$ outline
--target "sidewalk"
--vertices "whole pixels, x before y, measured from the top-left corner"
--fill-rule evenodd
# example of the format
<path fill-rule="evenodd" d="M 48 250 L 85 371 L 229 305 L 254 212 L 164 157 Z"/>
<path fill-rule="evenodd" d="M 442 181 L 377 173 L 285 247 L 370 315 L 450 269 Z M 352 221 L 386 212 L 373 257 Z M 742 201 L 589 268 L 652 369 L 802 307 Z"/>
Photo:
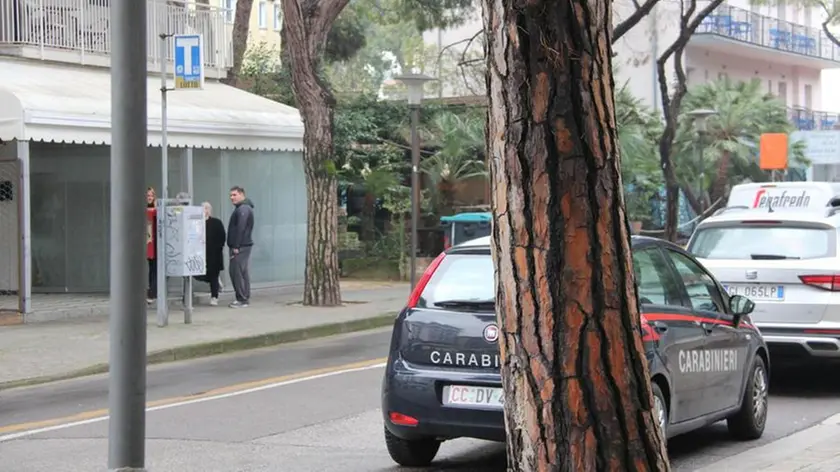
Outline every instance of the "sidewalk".
<path fill-rule="evenodd" d="M 155 310 L 148 310 L 148 339 L 149 363 L 166 361 L 275 344 L 355 330 L 389 325 L 395 313 L 403 307 L 410 291 L 407 283 L 354 282 L 341 283 L 344 306 L 332 308 L 305 307 L 300 304 L 301 294 L 299 289 L 293 292 L 264 290 L 254 291 L 250 307 L 243 309 L 232 309 L 227 307 L 231 294 L 224 292 L 218 307 L 208 306 L 206 300 L 195 306 L 190 326 L 183 324 L 183 313 L 176 304 L 170 309 L 169 326 L 157 328 Z M 27 325 L 0 327 L 0 389 L 27 379 L 47 377 L 54 381 L 64 376 L 76 376 L 81 370 L 88 374 L 103 372 L 108 361 L 109 345 L 109 331 L 107 317 L 87 317 L 63 321 L 34 323 Z"/>
<path fill-rule="evenodd" d="M 840 472 L 840 415 L 835 415 L 819 424 L 770 443 L 727 458 L 700 469 L 694 472 L 741 472 L 745 471 L 756 472 Z"/>

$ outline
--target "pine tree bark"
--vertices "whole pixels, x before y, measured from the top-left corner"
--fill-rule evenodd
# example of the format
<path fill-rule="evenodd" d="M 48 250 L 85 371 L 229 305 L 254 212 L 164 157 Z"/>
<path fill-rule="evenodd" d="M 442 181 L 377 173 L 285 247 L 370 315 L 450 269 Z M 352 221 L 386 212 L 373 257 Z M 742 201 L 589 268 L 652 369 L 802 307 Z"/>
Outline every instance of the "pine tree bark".
<path fill-rule="evenodd" d="M 497 272 L 497 304 L 502 332 L 500 339 L 509 471 L 572 472 L 617 471 L 668 471 L 669 467 L 663 439 L 653 414 L 649 374 L 639 334 L 640 321 L 631 263 L 629 232 L 620 177 L 611 64 L 611 9 L 610 0 L 531 0 L 527 2 L 484 0 L 484 25 L 489 34 L 487 48 L 489 103 L 488 142 L 493 184 L 493 251 Z"/>
<path fill-rule="evenodd" d="M 334 155 L 333 126 L 335 100 L 328 86 L 324 83 L 319 74 L 319 66 L 328 34 L 336 17 L 350 0 L 282 0 L 284 23 L 282 38 L 291 73 L 293 90 L 304 124 L 304 168 L 306 179 L 308 208 L 306 262 L 303 304 L 315 306 L 341 306 L 339 279 L 340 273 L 338 258 L 338 185 Z"/>

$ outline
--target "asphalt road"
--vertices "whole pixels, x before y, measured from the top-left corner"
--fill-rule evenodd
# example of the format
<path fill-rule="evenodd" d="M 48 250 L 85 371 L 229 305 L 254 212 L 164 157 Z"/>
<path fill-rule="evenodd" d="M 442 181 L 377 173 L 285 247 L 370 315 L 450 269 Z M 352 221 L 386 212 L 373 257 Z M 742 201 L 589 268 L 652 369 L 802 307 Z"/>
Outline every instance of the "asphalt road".
<path fill-rule="evenodd" d="M 146 466 L 151 472 L 218 472 L 272 471 L 295 472 L 357 472 L 406 470 L 395 467 L 385 451 L 379 409 L 379 390 L 389 335 L 387 329 L 220 357 L 152 367 L 148 375 L 148 399 L 153 405 L 147 416 Z M 107 377 L 99 376 L 0 393 L 0 454 L 3 472 L 90 471 L 105 470 L 107 463 Z M 768 427 L 762 440 L 746 443 L 730 441 L 724 423 L 671 440 L 669 447 L 673 470 L 686 472 L 808 427 L 840 411 L 840 378 L 823 372 L 800 370 L 774 375 Z M 505 472 L 504 446 L 500 444 L 458 439 L 444 444 L 432 471 Z"/>

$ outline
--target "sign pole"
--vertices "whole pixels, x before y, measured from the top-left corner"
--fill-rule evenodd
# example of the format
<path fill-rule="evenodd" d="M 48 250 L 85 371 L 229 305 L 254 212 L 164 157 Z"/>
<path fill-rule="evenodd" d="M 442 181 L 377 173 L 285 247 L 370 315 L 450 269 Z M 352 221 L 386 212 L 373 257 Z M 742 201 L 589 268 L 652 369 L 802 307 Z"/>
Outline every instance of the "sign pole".
<path fill-rule="evenodd" d="M 144 286 L 145 264 L 145 206 L 141 198 L 145 182 L 145 162 L 147 142 L 147 55 L 146 34 L 147 2 L 131 0 L 114 0 L 111 4 L 110 21 L 114 31 L 111 48 L 111 94 L 112 138 L 110 162 L 111 192 L 110 319 L 108 459 L 108 468 L 113 471 L 143 471 L 145 467 L 145 431 L 147 320 Z"/>
<path fill-rule="evenodd" d="M 166 34 L 160 34 L 160 77 L 161 85 L 160 89 L 161 95 L 161 192 L 157 211 L 158 217 L 157 246 L 157 326 L 162 327 L 168 326 L 168 289 L 166 275 L 166 233 L 164 219 L 168 202 L 168 149 L 167 134 L 168 130 L 167 115 L 167 79 L 166 64 L 167 39 L 172 35 Z"/>

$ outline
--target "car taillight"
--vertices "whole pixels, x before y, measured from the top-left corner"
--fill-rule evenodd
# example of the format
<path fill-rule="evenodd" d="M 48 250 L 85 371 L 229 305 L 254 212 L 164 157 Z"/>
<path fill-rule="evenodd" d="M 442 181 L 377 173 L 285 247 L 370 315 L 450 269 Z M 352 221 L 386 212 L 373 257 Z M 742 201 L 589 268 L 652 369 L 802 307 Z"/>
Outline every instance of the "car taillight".
<path fill-rule="evenodd" d="M 389 414 L 389 418 L 392 423 L 396 425 L 407 426 L 416 426 L 420 423 L 416 418 L 396 412 L 392 412 Z"/>
<path fill-rule="evenodd" d="M 443 252 L 430 263 L 417 283 L 408 300 L 407 304 L 407 308 L 415 308 L 422 293 L 435 271 L 444 259 L 446 253 Z"/>
<path fill-rule="evenodd" d="M 799 278 L 803 284 L 819 288 L 830 291 L 840 291 L 840 275 L 834 274 L 822 274 L 820 275 L 800 275 Z"/>

